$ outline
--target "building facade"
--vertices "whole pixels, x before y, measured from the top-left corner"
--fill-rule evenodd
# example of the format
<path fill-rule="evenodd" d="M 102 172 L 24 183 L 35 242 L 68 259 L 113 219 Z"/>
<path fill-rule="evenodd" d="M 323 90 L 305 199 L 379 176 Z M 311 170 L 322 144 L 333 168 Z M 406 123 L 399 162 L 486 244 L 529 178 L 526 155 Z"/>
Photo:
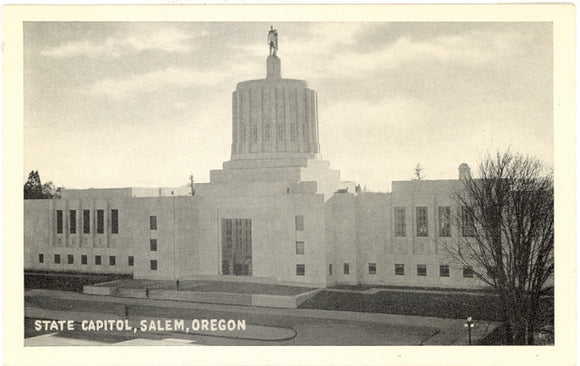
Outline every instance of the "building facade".
<path fill-rule="evenodd" d="M 466 288 L 481 287 L 483 283 L 474 278 L 472 269 L 455 265 L 444 249 L 445 244 L 468 234 L 450 222 L 457 212 L 450 195 L 461 180 L 393 182 L 392 193 L 368 193 L 357 190 L 353 182 L 341 182 L 339 170 L 330 169 L 330 163 L 321 158 L 318 131 L 317 95 L 305 81 L 281 78 L 281 60 L 273 54 L 267 58 L 267 78 L 240 82 L 232 95 L 232 134 L 231 157 L 220 170 L 210 171 L 210 183 L 194 184 L 194 195 L 190 187 L 150 189 L 131 188 L 109 189 L 64 190 L 61 200 L 24 200 L 24 235 L 25 269 L 101 273 L 124 273 L 147 279 L 237 278 L 242 280 L 300 284 L 323 287 L 338 284 L 366 284 Z M 459 176 L 469 174 L 469 168 L 462 163 Z"/>

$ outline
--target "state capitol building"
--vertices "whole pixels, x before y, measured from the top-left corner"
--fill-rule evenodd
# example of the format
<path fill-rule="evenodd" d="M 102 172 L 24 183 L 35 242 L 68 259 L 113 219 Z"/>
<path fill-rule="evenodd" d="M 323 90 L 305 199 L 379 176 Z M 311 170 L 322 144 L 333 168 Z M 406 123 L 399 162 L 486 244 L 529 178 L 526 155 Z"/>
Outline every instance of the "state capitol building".
<path fill-rule="evenodd" d="M 306 81 L 281 78 L 281 59 L 273 52 L 267 57 L 266 78 L 239 82 L 232 96 L 232 139 L 230 160 L 223 163 L 222 169 L 210 171 L 210 183 L 199 183 L 189 187 L 155 189 L 137 188 L 64 190 L 61 199 L 24 200 L 24 268 L 35 270 L 130 274 L 139 279 L 237 279 L 270 283 L 304 284 L 310 286 L 326 287 L 338 284 L 377 284 L 399 286 L 470 288 L 485 286 L 474 275 L 472 269 L 453 262 L 443 247 L 462 236 L 470 236 L 469 230 L 451 221 L 458 209 L 450 194 L 460 186 L 462 177 L 471 174 L 466 163 L 460 166 L 458 180 L 414 180 L 393 182 L 391 193 L 360 192 L 352 182 L 341 182 L 339 170 L 330 169 L 330 163 L 322 158 L 318 130 L 317 93 L 309 88 Z"/>

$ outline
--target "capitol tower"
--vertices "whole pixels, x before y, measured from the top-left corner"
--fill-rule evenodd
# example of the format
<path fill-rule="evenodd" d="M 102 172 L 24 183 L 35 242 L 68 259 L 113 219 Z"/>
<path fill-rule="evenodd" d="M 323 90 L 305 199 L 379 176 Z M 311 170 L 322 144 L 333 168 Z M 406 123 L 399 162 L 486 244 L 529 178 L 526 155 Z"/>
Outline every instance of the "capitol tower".
<path fill-rule="evenodd" d="M 201 187 L 200 194 L 215 192 L 215 185 L 236 185 L 236 191 L 241 193 L 241 186 L 246 187 L 245 194 L 295 194 L 318 193 L 323 194 L 326 201 L 336 190 L 348 188 L 350 192 L 354 192 L 354 185 L 340 182 L 339 170 L 331 170 L 329 162 L 322 159 L 320 152 L 317 99 L 317 92 L 309 88 L 306 81 L 282 78 L 281 67 L 281 60 L 276 54 L 277 46 L 266 59 L 266 77 L 262 79 L 243 81 L 238 84 L 232 96 L 232 131 L 231 160 L 223 164 L 223 169 L 210 171 L 210 185 L 214 187 Z"/>

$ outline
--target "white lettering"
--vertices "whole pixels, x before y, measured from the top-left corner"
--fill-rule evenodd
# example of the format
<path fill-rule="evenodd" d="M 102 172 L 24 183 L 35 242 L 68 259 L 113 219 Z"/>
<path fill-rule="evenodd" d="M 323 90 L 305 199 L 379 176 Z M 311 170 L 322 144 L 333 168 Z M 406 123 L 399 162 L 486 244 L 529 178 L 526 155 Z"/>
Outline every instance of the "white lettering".
<path fill-rule="evenodd" d="M 210 330 L 208 329 L 209 321 L 207 319 L 202 319 L 201 322 L 201 330 Z"/>
<path fill-rule="evenodd" d="M 195 331 L 199 330 L 200 326 L 200 321 L 197 319 L 193 319 L 192 322 L 192 329 Z"/>
<path fill-rule="evenodd" d="M 240 330 L 246 330 L 246 323 L 245 319 L 243 320 L 238 320 L 237 323 L 237 329 Z"/>
<path fill-rule="evenodd" d="M 184 325 L 184 320 L 175 320 L 174 329 L 177 331 L 181 330 L 182 331 L 183 331 L 185 326 Z"/>
<path fill-rule="evenodd" d="M 216 331 L 217 329 L 217 320 L 215 319 L 211 319 L 211 323 L 210 321 L 211 327 L 211 331 Z"/>
<path fill-rule="evenodd" d="M 218 322 L 218 328 L 221 332 L 222 331 L 226 330 L 226 321 L 224 319 L 220 319 Z"/>
<path fill-rule="evenodd" d="M 236 324 L 234 320 L 232 319 L 231 319 L 227 321 L 227 327 L 228 331 L 233 331 L 235 328 Z"/>

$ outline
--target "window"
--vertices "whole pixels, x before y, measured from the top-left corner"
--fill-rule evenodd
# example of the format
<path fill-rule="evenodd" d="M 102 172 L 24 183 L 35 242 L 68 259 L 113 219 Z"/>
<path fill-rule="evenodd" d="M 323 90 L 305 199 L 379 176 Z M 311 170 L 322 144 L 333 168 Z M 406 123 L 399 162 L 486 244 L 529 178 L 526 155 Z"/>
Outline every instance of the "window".
<path fill-rule="evenodd" d="M 57 222 L 56 225 L 57 233 L 63 233 L 63 211 L 61 210 L 57 210 L 56 213 L 56 218 Z"/>
<path fill-rule="evenodd" d="M 97 211 L 97 233 L 101 234 L 104 233 L 104 210 L 100 209 L 98 210 Z"/>
<path fill-rule="evenodd" d="M 296 244 L 296 254 L 299 255 L 303 255 L 304 253 L 304 242 L 302 241 L 297 241 Z"/>
<path fill-rule="evenodd" d="M 69 255 L 67 256 L 68 264 L 73 264 L 74 262 L 74 255 Z"/>
<path fill-rule="evenodd" d="M 279 142 L 281 142 L 285 140 L 285 127 L 283 123 L 278 123 L 277 125 L 277 129 L 276 134 L 278 143 Z"/>
<path fill-rule="evenodd" d="M 257 142 L 258 140 L 258 129 L 256 124 L 253 124 L 252 127 L 252 140 L 253 142 Z"/>
<path fill-rule="evenodd" d="M 262 137 L 263 141 L 269 141 L 270 139 L 270 124 L 265 124 L 263 127 L 263 135 Z"/>
<path fill-rule="evenodd" d="M 405 271 L 404 268 L 404 264 L 395 264 L 395 275 L 404 275 Z"/>
<path fill-rule="evenodd" d="M 150 239 L 150 251 L 157 251 L 157 239 Z"/>
<path fill-rule="evenodd" d="M 350 271 L 349 268 L 349 263 L 344 263 L 344 274 L 348 275 Z"/>
<path fill-rule="evenodd" d="M 332 264 L 329 264 L 329 275 L 332 275 Z"/>
<path fill-rule="evenodd" d="M 440 206 L 439 209 L 439 236 L 442 237 L 450 237 L 451 235 L 451 228 L 450 224 L 451 218 L 451 211 L 450 213 L 451 208 L 446 206 L 447 207 Z"/>
<path fill-rule="evenodd" d="M 304 216 L 302 215 L 298 215 L 296 216 L 295 217 L 295 230 L 298 231 L 304 231 Z"/>
<path fill-rule="evenodd" d="M 461 217 L 462 221 L 462 235 L 465 237 L 473 237 L 475 234 L 475 230 L 474 226 L 473 217 L 470 213 L 469 208 L 465 207 L 461 208 L 462 213 Z"/>
<path fill-rule="evenodd" d="M 296 275 L 299 276 L 304 276 L 305 274 L 305 265 L 303 264 L 297 264 L 296 267 Z"/>
<path fill-rule="evenodd" d="M 427 276 L 427 269 L 426 265 L 422 264 L 418 264 L 420 265 L 417 265 L 417 276 Z"/>
<path fill-rule="evenodd" d="M 150 260 L 150 269 L 153 270 L 157 270 L 157 260 Z"/>
<path fill-rule="evenodd" d="M 118 234 L 119 230 L 118 221 L 118 210 L 116 209 L 112 209 L 111 212 L 111 233 L 114 234 Z"/>
<path fill-rule="evenodd" d="M 417 231 L 416 235 L 419 237 L 427 237 L 428 235 L 428 208 L 426 207 L 416 207 L 416 227 Z"/>
<path fill-rule="evenodd" d="M 54 263 L 59 264 L 60 264 L 61 259 L 59 254 L 55 254 L 54 257 Z"/>
<path fill-rule="evenodd" d="M 369 275 L 376 275 L 376 263 L 370 263 L 368 264 L 369 268 Z"/>
<path fill-rule="evenodd" d="M 96 255 L 95 258 L 95 265 L 101 265 L 101 257 L 100 255 Z"/>
<path fill-rule="evenodd" d="M 157 230 L 157 216 L 150 216 L 150 230 Z"/>
<path fill-rule="evenodd" d="M 43 254 L 39 254 L 38 257 L 38 262 L 40 263 L 44 263 L 44 256 Z"/>
<path fill-rule="evenodd" d="M 448 277 L 450 276 L 449 265 L 440 265 L 440 276 L 443 277 Z"/>
<path fill-rule="evenodd" d="M 116 257 L 114 256 L 109 256 L 109 265 L 112 266 L 116 265 Z"/>
<path fill-rule="evenodd" d="M 400 237 L 405 237 L 406 235 L 406 227 L 405 208 L 403 207 L 395 207 L 395 236 Z"/>
<path fill-rule="evenodd" d="M 70 233 L 72 234 L 76 234 L 76 210 L 70 210 L 69 213 L 70 229 Z"/>
<path fill-rule="evenodd" d="M 290 137 L 291 141 L 294 141 L 296 136 L 296 125 L 292 123 L 290 125 Z"/>
<path fill-rule="evenodd" d="M 88 264 L 88 259 L 87 255 L 81 255 L 81 264 L 86 265 Z"/>
<path fill-rule="evenodd" d="M 89 234 L 90 232 L 90 210 L 83 210 L 83 233 L 85 234 Z"/>
<path fill-rule="evenodd" d="M 473 278 L 474 272 L 473 273 L 473 268 L 470 266 L 465 266 L 463 269 L 463 277 L 466 278 Z"/>
<path fill-rule="evenodd" d="M 128 266 L 134 266 L 134 256 L 128 256 Z"/>

